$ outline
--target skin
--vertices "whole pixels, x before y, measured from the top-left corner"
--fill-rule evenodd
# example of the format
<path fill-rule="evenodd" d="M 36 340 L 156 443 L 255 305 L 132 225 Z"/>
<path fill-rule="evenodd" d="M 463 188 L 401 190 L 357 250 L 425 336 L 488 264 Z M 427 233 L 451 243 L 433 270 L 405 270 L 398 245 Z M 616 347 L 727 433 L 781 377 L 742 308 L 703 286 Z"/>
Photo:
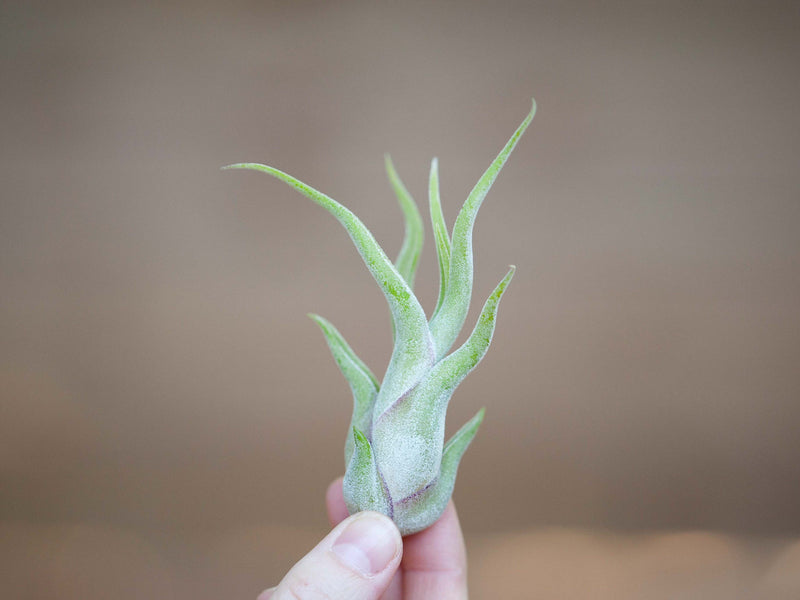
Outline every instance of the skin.
<path fill-rule="evenodd" d="M 451 501 L 438 521 L 424 531 L 403 538 L 401 546 L 399 534 L 387 518 L 386 522 L 396 533 L 399 545 L 396 555 L 385 569 L 378 574 L 367 576 L 340 567 L 326 568 L 330 560 L 329 541 L 339 535 L 338 530 L 356 517 L 348 517 L 342 491 L 342 478 L 330 484 L 326 494 L 327 513 L 334 530 L 314 549 L 297 563 L 277 587 L 269 589 L 259 595 L 258 600 L 280 600 L 284 598 L 302 600 L 319 598 L 322 590 L 327 600 L 361 599 L 366 600 L 467 600 L 466 555 L 464 541 L 455 507 Z M 301 578 L 305 585 L 296 585 Z"/>

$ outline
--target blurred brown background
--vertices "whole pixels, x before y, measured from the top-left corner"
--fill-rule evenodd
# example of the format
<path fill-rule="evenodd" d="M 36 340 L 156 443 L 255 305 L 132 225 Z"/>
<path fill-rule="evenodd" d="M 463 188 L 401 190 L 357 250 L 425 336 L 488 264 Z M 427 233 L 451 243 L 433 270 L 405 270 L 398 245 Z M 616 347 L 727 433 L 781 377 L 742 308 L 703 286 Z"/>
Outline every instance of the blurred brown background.
<path fill-rule="evenodd" d="M 0 476 L 0 594 L 4 598 L 250 598 L 277 578 L 326 531 L 322 493 L 343 470 L 341 451 L 350 411 L 350 394 L 308 312 L 319 312 L 335 323 L 376 372 L 382 373 L 392 348 L 386 304 L 340 226 L 325 212 L 266 175 L 218 171 L 220 165 L 245 160 L 277 165 L 353 208 L 393 256 L 402 240 L 401 216 L 383 175 L 382 154 L 387 150 L 425 211 L 428 160 L 439 155 L 445 214 L 451 224 L 464 197 L 537 97 L 539 113 L 484 204 L 475 230 L 476 272 L 473 320 L 481 303 L 511 262 L 519 267 L 502 307 L 492 351 L 454 396 L 447 422 L 452 431 L 485 404 L 488 416 L 460 471 L 455 495 L 470 549 L 472 589 L 476 598 L 800 598 L 800 338 L 800 121 L 797 116 L 800 15 L 796 3 L 744 2 L 235 2 L 5 2 L 0 13 Z M 435 303 L 438 269 L 429 237 L 416 286 L 424 307 Z"/>

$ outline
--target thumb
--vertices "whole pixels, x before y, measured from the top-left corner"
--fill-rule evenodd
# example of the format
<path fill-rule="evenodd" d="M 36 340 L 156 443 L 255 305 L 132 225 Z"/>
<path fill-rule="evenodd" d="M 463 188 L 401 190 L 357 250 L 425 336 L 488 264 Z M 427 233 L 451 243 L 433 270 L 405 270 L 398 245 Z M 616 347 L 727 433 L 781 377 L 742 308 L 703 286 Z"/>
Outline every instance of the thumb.
<path fill-rule="evenodd" d="M 402 554 L 402 543 L 399 531 L 389 518 L 376 512 L 361 512 L 347 518 L 291 569 L 277 587 L 262 594 L 258 600 L 309 600 L 323 598 L 331 600 L 377 600 L 386 589 L 399 565 Z"/>

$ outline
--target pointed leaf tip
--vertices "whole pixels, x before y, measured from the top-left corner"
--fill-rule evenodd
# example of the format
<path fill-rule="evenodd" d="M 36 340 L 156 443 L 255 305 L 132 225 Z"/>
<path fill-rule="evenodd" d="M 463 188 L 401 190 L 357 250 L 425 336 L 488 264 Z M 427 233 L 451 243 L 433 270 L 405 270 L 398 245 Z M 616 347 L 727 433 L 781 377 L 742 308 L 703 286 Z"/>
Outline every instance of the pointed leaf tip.
<path fill-rule="evenodd" d="M 439 293 L 436 306 L 431 317 L 431 322 L 435 319 L 442 305 L 448 285 L 450 264 L 451 241 L 446 225 L 441 205 L 438 172 L 438 159 L 432 158 L 429 179 L 429 208 L 440 273 L 440 280 Z"/>
<path fill-rule="evenodd" d="M 413 289 L 415 275 L 423 243 L 423 223 L 417 206 L 413 198 L 400 178 L 395 168 L 390 155 L 386 152 L 384 159 L 387 176 L 403 213 L 405 222 L 405 233 L 402 245 L 394 264 L 407 283 L 409 288 Z"/>
<path fill-rule="evenodd" d="M 341 372 L 348 383 L 353 397 L 353 408 L 351 420 L 351 425 L 368 430 L 371 423 L 371 410 L 379 388 L 379 383 L 369 368 L 355 353 L 338 330 L 327 320 L 316 314 L 309 313 L 309 317 L 319 326 L 327 342 L 329 348 Z M 345 442 L 345 465 L 348 466 L 353 450 L 353 439 L 348 435 Z"/>
<path fill-rule="evenodd" d="M 485 416 L 485 407 L 483 407 L 455 433 L 445 446 L 443 453 L 443 464 L 452 459 L 453 453 L 458 454 L 458 461 L 476 434 Z"/>
<path fill-rule="evenodd" d="M 449 266 L 449 276 L 443 298 L 436 313 L 431 319 L 429 324 L 438 360 L 445 355 L 457 337 L 464 323 L 471 299 L 473 278 L 473 262 L 472 233 L 478 211 L 486 195 L 520 139 L 532 120 L 536 109 L 533 102 L 531 111 L 517 128 L 505 145 L 475 185 L 463 205 L 455 221 L 451 238 L 451 248 Z"/>
<path fill-rule="evenodd" d="M 356 426 L 352 426 L 352 430 L 354 441 L 359 444 L 368 444 L 368 439 Z"/>
<path fill-rule="evenodd" d="M 375 459 L 369 440 L 357 427 L 353 427 L 354 452 L 348 465 L 343 482 L 343 491 L 345 502 L 350 513 L 366 510 L 373 510 L 392 517 L 392 506 L 376 466 Z"/>

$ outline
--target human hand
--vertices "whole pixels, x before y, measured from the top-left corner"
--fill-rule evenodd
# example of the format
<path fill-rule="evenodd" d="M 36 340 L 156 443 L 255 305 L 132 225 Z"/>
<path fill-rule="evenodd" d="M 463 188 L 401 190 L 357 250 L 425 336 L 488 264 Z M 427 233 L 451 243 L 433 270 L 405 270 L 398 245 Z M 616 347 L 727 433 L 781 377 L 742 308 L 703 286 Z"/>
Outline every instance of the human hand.
<path fill-rule="evenodd" d="M 402 539 L 398 530 L 389 518 L 374 512 L 364 512 L 349 516 L 342 495 L 342 480 L 338 479 L 327 489 L 326 502 L 329 519 L 335 529 L 291 569 L 277 587 L 269 589 L 259 595 L 258 600 L 428 600 L 467 600 L 466 553 L 463 538 L 454 505 L 451 501 L 438 521 L 426 530 Z"/>

